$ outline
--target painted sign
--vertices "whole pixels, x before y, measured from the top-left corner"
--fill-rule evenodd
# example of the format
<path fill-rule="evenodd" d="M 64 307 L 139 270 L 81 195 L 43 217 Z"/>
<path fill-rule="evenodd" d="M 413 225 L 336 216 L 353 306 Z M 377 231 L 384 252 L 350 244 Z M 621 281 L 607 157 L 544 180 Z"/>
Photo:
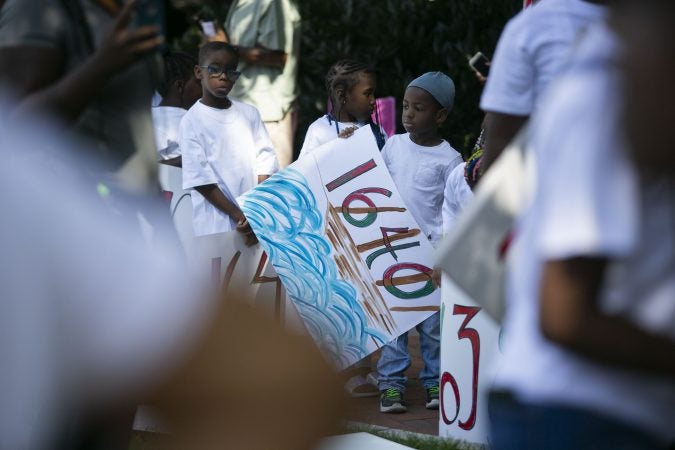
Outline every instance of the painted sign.
<path fill-rule="evenodd" d="M 368 127 L 364 127 L 348 139 L 336 139 L 317 149 L 242 196 L 238 202 L 277 272 L 308 331 L 328 357 L 340 368 L 348 367 L 439 310 L 440 296 L 431 279 L 433 249 L 405 206 L 378 151 L 375 141 Z"/>
<path fill-rule="evenodd" d="M 293 307 L 288 308 L 286 296 L 279 278 L 260 245 L 249 247 L 245 245 L 241 235 L 235 231 L 195 237 L 192 224 L 192 204 L 189 190 L 182 190 L 182 169 L 160 164 L 160 184 L 167 194 L 170 205 L 171 215 L 192 272 L 209 282 L 216 288 L 247 298 L 257 307 L 295 330 L 303 328 Z"/>
<path fill-rule="evenodd" d="M 500 328 L 481 306 L 465 294 L 453 281 L 450 277 L 444 274 L 442 278 L 441 329 L 441 363 L 439 427 L 439 435 L 476 443 L 487 444 L 489 425 L 487 410 L 487 395 L 492 383 L 500 355 L 499 346 Z"/>

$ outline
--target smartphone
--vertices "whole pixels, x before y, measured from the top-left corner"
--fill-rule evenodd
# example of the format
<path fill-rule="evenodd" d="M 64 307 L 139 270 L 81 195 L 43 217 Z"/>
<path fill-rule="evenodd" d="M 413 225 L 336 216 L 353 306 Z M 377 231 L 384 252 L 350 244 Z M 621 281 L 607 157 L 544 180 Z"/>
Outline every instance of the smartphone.
<path fill-rule="evenodd" d="M 165 0 L 137 0 L 132 21 L 133 26 L 137 28 L 142 26 L 151 25 L 158 26 L 160 34 L 165 35 Z"/>
<path fill-rule="evenodd" d="M 200 21 L 199 23 L 201 27 L 203 34 L 208 37 L 212 37 L 216 35 L 216 31 L 215 22 L 213 21 Z"/>
<path fill-rule="evenodd" d="M 489 74 L 489 59 L 483 54 L 481 52 L 477 52 L 476 54 L 472 56 L 469 60 L 469 65 L 475 70 L 481 74 L 482 76 L 487 78 Z"/>

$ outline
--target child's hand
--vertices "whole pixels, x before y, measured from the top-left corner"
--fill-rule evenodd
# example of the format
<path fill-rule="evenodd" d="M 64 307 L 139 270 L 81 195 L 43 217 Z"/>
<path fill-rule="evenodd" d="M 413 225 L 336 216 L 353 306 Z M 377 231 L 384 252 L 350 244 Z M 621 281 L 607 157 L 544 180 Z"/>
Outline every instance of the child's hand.
<path fill-rule="evenodd" d="M 238 220 L 236 228 L 237 231 L 243 234 L 243 237 L 246 245 L 250 247 L 258 243 L 259 242 L 256 236 L 252 230 L 249 223 L 246 218 L 242 218 Z"/>
<path fill-rule="evenodd" d="M 347 138 L 351 137 L 358 128 L 353 126 L 343 129 L 338 135 L 339 138 Z"/>
<path fill-rule="evenodd" d="M 142 26 L 138 28 L 129 28 L 132 13 L 138 1 L 132 0 L 125 4 L 113 23 L 111 28 L 106 34 L 100 46 L 94 54 L 94 58 L 101 68 L 109 71 L 113 74 L 125 68 L 136 61 L 149 52 L 155 50 L 163 41 L 163 37 L 159 33 L 159 27 L 152 25 Z"/>

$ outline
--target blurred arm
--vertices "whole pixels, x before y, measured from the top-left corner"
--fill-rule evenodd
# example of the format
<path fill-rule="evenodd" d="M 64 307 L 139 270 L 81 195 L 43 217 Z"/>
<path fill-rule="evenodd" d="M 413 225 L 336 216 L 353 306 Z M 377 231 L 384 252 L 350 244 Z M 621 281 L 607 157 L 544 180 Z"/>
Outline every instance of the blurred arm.
<path fill-rule="evenodd" d="M 487 171 L 494 161 L 500 156 L 502 152 L 515 136 L 530 116 L 523 116 L 506 114 L 488 111 L 484 119 L 485 133 L 485 142 L 482 161 L 481 165 L 483 172 Z"/>
<path fill-rule="evenodd" d="M 547 262 L 544 268 L 540 293 L 540 325 L 543 335 L 548 339 L 568 349 L 600 362 L 629 369 L 643 370 L 662 375 L 675 376 L 675 343 L 667 338 L 644 331 L 622 317 L 607 315 L 598 309 L 598 296 L 604 277 L 607 260 L 600 258 L 579 258 Z"/>
<path fill-rule="evenodd" d="M 62 49 L 54 47 L 37 47 L 23 46 L 0 49 L 0 79 L 6 82 L 18 98 L 17 113 L 29 112 L 34 113 L 52 112 L 67 122 L 75 121 L 85 108 L 100 92 L 109 78 L 138 60 L 142 56 L 159 45 L 162 41 L 155 26 L 147 26 L 132 30 L 127 28 L 135 1 L 127 3 L 113 24 L 111 30 L 95 53 L 76 69 L 64 76 L 65 66 L 65 56 Z"/>
<path fill-rule="evenodd" d="M 195 188 L 207 201 L 226 214 L 238 223 L 245 220 L 245 218 L 240 208 L 233 202 L 220 190 L 216 184 L 211 184 L 207 185 L 197 186 Z"/>
<path fill-rule="evenodd" d="M 272 50 L 257 44 L 255 47 L 245 47 L 237 46 L 240 59 L 245 62 L 250 64 L 267 66 L 277 68 L 284 69 L 288 54 L 281 50 Z"/>

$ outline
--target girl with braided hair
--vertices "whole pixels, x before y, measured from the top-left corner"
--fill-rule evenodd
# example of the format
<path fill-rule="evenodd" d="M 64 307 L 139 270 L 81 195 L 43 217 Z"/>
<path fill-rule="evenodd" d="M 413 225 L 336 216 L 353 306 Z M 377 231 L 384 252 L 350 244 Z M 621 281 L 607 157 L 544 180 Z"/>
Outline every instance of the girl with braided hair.
<path fill-rule="evenodd" d="M 163 163 L 181 167 L 181 155 L 178 143 L 178 133 L 180 121 L 187 111 L 202 95 L 201 85 L 194 75 L 194 68 L 197 64 L 197 58 L 189 54 L 181 52 L 167 52 L 164 56 L 164 77 L 157 87 L 157 91 L 162 97 L 160 104 L 152 109 L 153 122 L 158 153 Z"/>
<path fill-rule="evenodd" d="M 377 115 L 375 98 L 376 80 L 376 74 L 374 69 L 363 63 L 351 60 L 340 60 L 331 67 L 325 78 L 325 83 L 329 98 L 329 112 L 312 123 L 308 128 L 300 154 L 300 158 L 323 144 L 337 137 L 348 137 L 357 129 L 366 125 L 370 126 L 380 149 L 384 146 L 386 135 L 378 123 L 372 123 L 371 116 L 374 110 Z"/>

